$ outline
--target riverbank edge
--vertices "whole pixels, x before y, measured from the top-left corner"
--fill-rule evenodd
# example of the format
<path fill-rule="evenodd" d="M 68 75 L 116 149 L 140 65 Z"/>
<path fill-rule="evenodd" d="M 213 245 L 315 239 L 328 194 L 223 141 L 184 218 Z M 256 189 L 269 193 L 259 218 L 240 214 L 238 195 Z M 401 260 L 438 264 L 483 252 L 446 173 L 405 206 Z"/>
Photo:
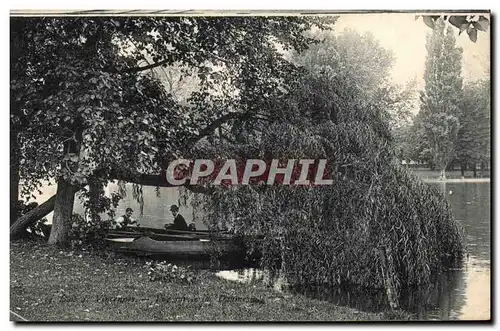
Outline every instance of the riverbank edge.
<path fill-rule="evenodd" d="M 423 181 L 427 183 L 488 183 L 490 182 L 490 178 L 469 178 L 449 179 L 442 180 L 438 179 L 430 179 L 422 178 Z"/>
<path fill-rule="evenodd" d="M 145 266 L 146 259 L 116 255 L 110 252 L 93 253 L 85 250 L 73 251 L 24 240 L 10 242 L 10 285 L 11 321 L 74 321 L 123 321 L 146 322 L 158 321 L 191 322 L 252 322 L 330 321 L 335 322 L 408 320 L 412 316 L 403 312 L 368 313 L 299 295 L 275 291 L 259 283 L 243 284 L 222 279 L 216 276 L 214 272 L 197 269 L 197 280 L 191 284 L 176 282 L 151 282 L 148 278 L 148 270 Z"/>

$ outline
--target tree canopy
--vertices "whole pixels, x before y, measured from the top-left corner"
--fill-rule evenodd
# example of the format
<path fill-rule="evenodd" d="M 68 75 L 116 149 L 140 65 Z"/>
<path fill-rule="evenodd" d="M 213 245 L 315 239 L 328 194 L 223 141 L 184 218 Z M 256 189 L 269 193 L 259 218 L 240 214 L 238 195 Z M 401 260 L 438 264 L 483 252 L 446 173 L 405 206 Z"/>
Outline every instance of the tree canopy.
<path fill-rule="evenodd" d="M 24 196 L 28 196 L 46 180 L 56 179 L 78 187 L 85 185 L 90 177 L 99 179 L 104 183 L 115 178 L 153 185 L 166 185 L 164 178 L 158 175 L 168 161 L 182 155 L 198 141 L 224 123 L 238 119 L 250 120 L 257 116 L 261 106 L 285 93 L 296 72 L 296 67 L 283 57 L 283 50 L 303 50 L 314 41 L 303 34 L 312 27 L 328 28 L 329 18 L 296 17 L 133 17 L 109 18 L 105 17 L 63 18 L 11 18 L 11 126 L 15 141 L 13 153 L 18 160 Z M 185 102 L 179 102 L 171 93 L 167 93 L 158 79 L 151 73 L 152 69 L 176 64 L 190 73 L 195 69 L 200 88 L 192 92 Z"/>
<path fill-rule="evenodd" d="M 425 76 L 425 90 L 421 94 L 420 112 L 414 116 L 412 123 L 407 123 L 397 130 L 396 135 L 398 142 L 398 148 L 401 159 L 419 161 L 442 169 L 460 163 L 463 176 L 465 169 L 471 166 L 475 170 L 476 164 L 480 164 L 482 169 L 486 167 L 489 161 L 490 147 L 490 90 L 489 79 L 485 78 L 475 81 L 462 82 L 460 77 L 461 67 L 461 50 L 454 45 L 454 27 L 455 18 L 445 17 L 450 23 L 444 31 L 445 21 L 440 17 L 434 17 L 431 25 L 433 29 L 428 35 L 427 47 L 428 51 Z M 472 25 L 477 26 L 479 17 L 467 17 L 468 21 L 473 19 Z M 466 16 L 459 16 L 462 20 Z"/>
<path fill-rule="evenodd" d="M 422 154 L 427 153 L 432 156 L 433 164 L 441 170 L 443 175 L 446 168 L 455 156 L 455 146 L 460 123 L 457 115 L 460 111 L 460 102 L 462 90 L 461 64 L 462 54 L 462 49 L 456 46 L 454 33 L 450 27 L 445 27 L 445 22 L 441 19 L 436 22 L 436 27 L 428 37 L 426 47 L 428 52 L 424 75 L 425 89 L 421 94 L 421 105 L 420 109 L 421 115 L 415 124 L 422 133 L 418 135 L 422 140 Z"/>

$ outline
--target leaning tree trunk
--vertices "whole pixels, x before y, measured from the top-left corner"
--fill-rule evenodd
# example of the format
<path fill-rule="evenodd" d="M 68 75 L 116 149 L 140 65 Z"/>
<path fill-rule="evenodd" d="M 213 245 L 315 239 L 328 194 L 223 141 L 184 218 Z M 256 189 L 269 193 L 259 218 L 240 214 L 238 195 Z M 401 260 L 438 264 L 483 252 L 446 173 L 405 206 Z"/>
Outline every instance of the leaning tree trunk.
<path fill-rule="evenodd" d="M 72 224 L 71 223 L 75 195 L 78 190 L 78 188 L 60 177 L 57 183 L 57 190 L 54 208 L 54 214 L 52 222 L 52 228 L 48 243 L 52 245 L 65 245 L 68 241 L 68 235 Z"/>
<path fill-rule="evenodd" d="M 54 210 L 54 206 L 56 198 L 56 195 L 54 195 L 44 203 L 38 206 L 21 217 L 12 224 L 10 228 L 10 234 L 11 238 L 14 238 L 21 234 L 27 227 L 33 224 L 37 221 L 41 219 Z"/>

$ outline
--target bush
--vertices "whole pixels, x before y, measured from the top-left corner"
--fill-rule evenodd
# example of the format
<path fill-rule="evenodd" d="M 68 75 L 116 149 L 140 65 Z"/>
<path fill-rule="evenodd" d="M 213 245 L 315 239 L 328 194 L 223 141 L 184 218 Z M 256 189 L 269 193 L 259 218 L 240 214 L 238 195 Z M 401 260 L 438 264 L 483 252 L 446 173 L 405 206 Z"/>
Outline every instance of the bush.
<path fill-rule="evenodd" d="M 105 246 L 105 236 L 107 232 L 111 225 L 111 221 L 93 221 L 89 219 L 86 219 L 79 214 L 74 213 L 72 217 L 72 226 L 69 232 L 69 238 L 71 246 L 75 247 L 78 246 L 87 246 L 99 249 Z"/>
<path fill-rule="evenodd" d="M 152 262 L 146 262 L 146 268 L 148 268 L 149 281 L 158 281 L 173 282 L 190 284 L 197 278 L 197 274 L 190 269 L 169 263 L 168 264 L 164 261 L 156 263 Z"/>

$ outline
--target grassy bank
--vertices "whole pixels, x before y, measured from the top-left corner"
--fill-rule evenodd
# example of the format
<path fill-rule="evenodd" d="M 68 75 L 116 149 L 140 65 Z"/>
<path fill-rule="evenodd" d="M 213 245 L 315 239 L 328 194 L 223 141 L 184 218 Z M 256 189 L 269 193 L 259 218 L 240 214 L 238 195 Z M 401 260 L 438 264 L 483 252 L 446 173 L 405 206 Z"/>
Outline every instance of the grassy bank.
<path fill-rule="evenodd" d="M 375 321 L 402 318 L 400 314 L 379 314 L 360 312 L 303 296 L 276 292 L 262 285 L 241 284 L 218 278 L 211 271 L 197 271 L 199 278 L 192 284 L 188 285 L 176 282 L 149 282 L 145 261 L 135 258 L 100 254 L 96 255 L 85 251 L 75 252 L 27 241 L 11 242 L 10 260 L 11 280 L 11 311 L 30 321 L 247 321 Z M 11 313 L 11 320 L 22 320 Z"/>

